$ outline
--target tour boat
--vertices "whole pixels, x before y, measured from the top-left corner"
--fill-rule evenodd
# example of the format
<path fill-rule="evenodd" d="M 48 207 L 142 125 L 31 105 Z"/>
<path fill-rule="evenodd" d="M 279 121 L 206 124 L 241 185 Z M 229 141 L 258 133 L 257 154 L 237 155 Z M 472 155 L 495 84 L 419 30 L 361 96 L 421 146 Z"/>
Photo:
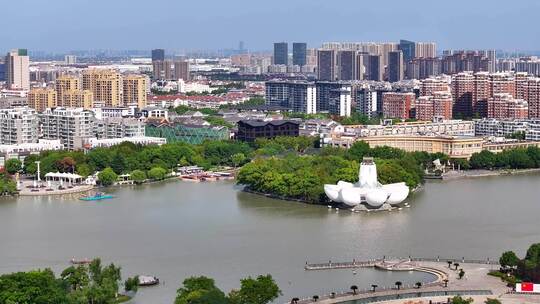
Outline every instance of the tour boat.
<path fill-rule="evenodd" d="M 78 199 L 85 201 L 96 201 L 106 199 L 110 199 L 114 197 L 111 195 L 99 192 L 92 196 L 88 195 L 89 196 L 84 196 Z"/>
<path fill-rule="evenodd" d="M 138 278 L 139 282 L 139 286 L 151 286 L 159 284 L 159 280 L 158 278 L 154 276 L 150 276 L 140 275 Z"/>

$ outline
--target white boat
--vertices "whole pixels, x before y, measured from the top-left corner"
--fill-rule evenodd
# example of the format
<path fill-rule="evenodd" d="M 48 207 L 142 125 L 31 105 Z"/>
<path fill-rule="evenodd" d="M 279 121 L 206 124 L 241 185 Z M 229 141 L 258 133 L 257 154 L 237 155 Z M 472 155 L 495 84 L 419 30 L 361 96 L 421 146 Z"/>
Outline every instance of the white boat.
<path fill-rule="evenodd" d="M 138 278 L 139 282 L 139 286 L 150 286 L 159 284 L 159 280 L 157 277 L 153 276 L 140 275 Z"/>

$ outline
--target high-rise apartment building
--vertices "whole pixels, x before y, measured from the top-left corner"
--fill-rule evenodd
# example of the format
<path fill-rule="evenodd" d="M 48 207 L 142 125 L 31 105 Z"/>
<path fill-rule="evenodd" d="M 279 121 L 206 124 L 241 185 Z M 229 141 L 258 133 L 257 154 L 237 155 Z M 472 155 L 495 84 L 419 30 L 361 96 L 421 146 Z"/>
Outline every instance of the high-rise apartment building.
<path fill-rule="evenodd" d="M 293 65 L 304 66 L 307 64 L 307 43 L 304 43 L 296 42 L 294 43 L 293 44 Z"/>
<path fill-rule="evenodd" d="M 404 78 L 404 61 L 403 52 L 399 50 L 400 51 L 392 51 L 388 53 L 389 60 L 388 63 L 388 81 L 391 82 L 395 82 L 402 81 Z"/>
<path fill-rule="evenodd" d="M 436 92 L 442 92 L 451 93 L 450 84 L 448 79 L 440 77 L 431 77 L 422 80 L 420 90 L 420 95 L 423 96 L 431 96 Z"/>
<path fill-rule="evenodd" d="M 540 78 L 529 78 L 526 84 L 526 101 L 528 102 L 529 110 L 529 118 L 540 118 Z"/>
<path fill-rule="evenodd" d="M 57 100 L 57 106 L 67 106 L 64 100 L 64 93 L 70 91 L 77 91 L 81 89 L 80 78 L 76 76 L 70 75 L 62 75 L 57 77 L 55 81 L 55 85 Z"/>
<path fill-rule="evenodd" d="M 414 58 L 433 58 L 437 57 L 436 44 L 432 42 L 417 42 L 415 45 L 415 51 Z"/>
<path fill-rule="evenodd" d="M 42 137 L 45 139 L 59 139 L 64 146 L 65 149 L 72 150 L 76 150 L 83 149 L 85 140 L 94 136 L 94 115 L 91 111 L 80 108 L 66 108 L 58 107 L 54 109 L 48 109 L 39 115 L 40 124 L 41 124 Z"/>
<path fill-rule="evenodd" d="M 336 80 L 336 52 L 333 50 L 318 50 L 317 56 L 318 64 L 317 63 L 318 69 L 318 79 L 326 81 L 332 81 Z"/>
<path fill-rule="evenodd" d="M 58 104 L 59 107 L 79 108 L 83 108 L 90 111 L 94 106 L 94 102 L 93 93 L 89 90 L 71 90 L 63 92 L 62 105 Z"/>
<path fill-rule="evenodd" d="M 151 55 L 152 61 L 164 61 L 165 59 L 165 50 L 163 49 L 154 49 L 151 51 Z"/>
<path fill-rule="evenodd" d="M 73 65 L 77 63 L 77 57 L 74 55 L 65 55 L 64 58 L 64 63 L 67 65 Z"/>
<path fill-rule="evenodd" d="M 29 58 L 27 49 L 15 49 L 8 52 L 5 58 L 5 72 L 6 78 L 8 89 L 29 90 L 30 88 Z"/>
<path fill-rule="evenodd" d="M 409 119 L 410 115 L 411 107 L 413 107 L 415 101 L 415 97 L 414 93 L 408 92 L 409 93 L 391 92 L 387 92 L 382 94 L 383 108 L 383 116 L 386 118 L 390 118 Z"/>
<path fill-rule="evenodd" d="M 55 90 L 47 88 L 36 88 L 38 89 L 33 89 L 29 91 L 27 98 L 28 98 L 28 106 L 38 112 L 42 112 L 46 109 L 56 107 L 57 103 L 57 94 Z"/>
<path fill-rule="evenodd" d="M 173 78 L 173 71 L 172 64 L 173 64 L 171 60 L 157 60 L 152 62 L 152 66 L 153 70 L 152 71 L 153 79 L 156 80 L 172 80 Z"/>
<path fill-rule="evenodd" d="M 94 101 L 108 107 L 112 107 L 121 106 L 123 101 L 122 77 L 119 73 L 113 70 L 103 70 L 92 69 L 84 71 L 83 74 L 82 89 L 89 90 L 93 93 Z"/>
<path fill-rule="evenodd" d="M 445 120 L 449 120 L 452 119 L 452 103 L 453 105 L 452 95 L 448 92 L 435 92 L 430 96 L 421 96 L 416 100 L 415 107 L 415 111 L 416 119 L 424 121 L 432 121 L 436 118 L 441 118 Z"/>
<path fill-rule="evenodd" d="M 452 80 L 452 92 L 454 100 L 454 116 L 459 117 L 471 117 L 473 112 L 472 103 L 473 105 L 473 94 L 475 90 L 475 78 L 472 72 L 462 72 L 455 75 Z"/>
<path fill-rule="evenodd" d="M 377 114 L 382 110 L 378 108 L 378 104 L 377 99 L 378 99 L 378 95 L 376 91 L 365 88 L 357 89 L 355 97 L 356 105 L 357 112 L 367 116 L 368 118 L 372 118 L 377 116 Z"/>
<path fill-rule="evenodd" d="M 341 88 L 332 90 L 329 91 L 328 102 L 328 111 L 330 114 L 337 115 L 343 117 L 347 117 L 351 116 L 351 108 L 352 104 L 351 95 L 352 86 L 342 86 Z"/>
<path fill-rule="evenodd" d="M 187 60 L 175 60 L 173 63 L 173 79 L 177 80 L 181 79 L 185 81 L 189 81 L 190 80 L 190 76 L 189 63 Z"/>
<path fill-rule="evenodd" d="M 528 106 L 527 102 L 521 99 L 514 99 L 512 95 L 507 93 L 497 93 L 488 99 L 487 104 L 487 117 L 497 119 L 524 119 L 528 118 Z"/>
<path fill-rule="evenodd" d="M 267 105 L 285 107 L 290 109 L 294 112 L 299 112 L 311 114 L 317 113 L 316 102 L 316 88 L 314 82 L 298 81 L 268 81 L 265 83 L 266 89 L 266 94 L 265 96 Z"/>
<path fill-rule="evenodd" d="M 140 109 L 146 108 L 147 102 L 147 87 L 148 81 L 145 75 L 128 75 L 123 78 L 123 106 L 135 106 Z"/>
<path fill-rule="evenodd" d="M 27 107 L 22 108 L 4 109 L 0 109 L 0 144 L 7 145 L 13 145 L 38 142 L 39 119 L 35 110 Z"/>
<path fill-rule="evenodd" d="M 424 79 L 432 76 L 436 76 L 441 74 L 441 58 L 416 58 L 406 63 L 406 74 L 408 79 Z"/>
<path fill-rule="evenodd" d="M 276 65 L 288 65 L 288 43 L 286 42 L 277 42 L 279 43 L 274 43 L 274 51 L 273 64 Z"/>

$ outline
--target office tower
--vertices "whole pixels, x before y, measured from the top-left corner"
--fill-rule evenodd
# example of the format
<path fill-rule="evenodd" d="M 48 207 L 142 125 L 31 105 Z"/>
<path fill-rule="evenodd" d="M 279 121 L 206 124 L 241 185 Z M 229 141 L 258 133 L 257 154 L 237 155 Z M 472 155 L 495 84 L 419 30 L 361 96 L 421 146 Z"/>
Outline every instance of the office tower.
<path fill-rule="evenodd" d="M 63 92 L 62 105 L 57 105 L 63 107 L 78 108 L 82 108 L 90 110 L 94 107 L 94 102 L 93 93 L 88 90 L 71 90 Z"/>
<path fill-rule="evenodd" d="M 475 86 L 473 73 L 469 72 L 462 72 L 455 75 L 452 80 L 452 92 L 454 100 L 454 107 L 453 111 L 455 116 L 458 118 L 462 118 L 471 117 L 473 112 L 472 106 L 473 100 L 473 94 Z"/>
<path fill-rule="evenodd" d="M 403 53 L 403 58 L 405 62 L 408 62 L 414 58 L 415 58 L 416 50 L 415 52 L 416 43 L 411 41 L 404 40 L 400 40 L 399 44 L 399 48 Z"/>
<path fill-rule="evenodd" d="M 173 79 L 177 80 L 181 79 L 185 81 L 190 81 L 189 62 L 186 60 L 175 60 L 173 64 Z"/>
<path fill-rule="evenodd" d="M 529 111 L 527 102 L 521 99 L 514 99 L 512 95 L 507 93 L 497 93 L 488 99 L 487 104 L 487 117 L 497 119 L 524 119 L 528 118 L 528 113 Z"/>
<path fill-rule="evenodd" d="M 267 105 L 285 107 L 295 112 L 299 112 L 312 114 L 317 112 L 316 103 L 316 88 L 313 82 L 299 81 L 267 81 L 265 84 L 266 90 L 266 94 L 265 96 Z"/>
<path fill-rule="evenodd" d="M 392 51 L 388 53 L 389 58 L 388 69 L 388 81 L 391 82 L 397 82 L 403 80 L 404 76 L 404 68 L 403 55 L 402 51 Z"/>
<path fill-rule="evenodd" d="M 388 118 L 409 119 L 411 107 L 414 105 L 415 97 L 414 93 L 386 92 L 382 94 L 383 110 L 383 117 Z"/>
<path fill-rule="evenodd" d="M 67 65 L 71 65 L 76 64 L 77 60 L 75 55 L 65 55 L 64 58 L 64 63 Z"/>
<path fill-rule="evenodd" d="M 369 55 L 368 60 L 366 67 L 367 80 L 380 81 L 384 80 L 383 79 L 383 67 L 381 63 L 381 56 L 379 55 Z"/>
<path fill-rule="evenodd" d="M 293 65 L 304 66 L 307 64 L 307 43 L 300 43 L 296 42 L 298 43 L 293 43 Z"/>
<path fill-rule="evenodd" d="M 5 81 L 6 79 L 6 65 L 2 62 L 4 61 L 0 61 L 0 81 Z M 2 59 L 1 57 L 0 60 Z"/>
<path fill-rule="evenodd" d="M 415 45 L 415 51 L 414 58 L 433 58 L 437 57 L 436 45 L 435 43 L 427 42 L 417 42 Z"/>
<path fill-rule="evenodd" d="M 151 57 L 153 62 L 156 61 L 164 61 L 165 59 L 165 50 L 163 49 L 153 49 L 151 52 Z"/>
<path fill-rule="evenodd" d="M 444 92 L 451 93 L 450 85 L 448 81 L 446 79 L 439 77 L 431 77 L 426 79 L 422 80 L 420 90 L 420 95 L 423 96 L 431 96 L 436 92 Z"/>
<path fill-rule="evenodd" d="M 27 107 L 22 108 L 4 109 L 0 109 L 0 144 L 5 145 L 13 145 L 38 142 L 39 124 L 38 116 L 35 110 Z"/>
<path fill-rule="evenodd" d="M 147 95 L 146 91 L 148 82 L 146 76 L 142 75 L 128 75 L 123 78 L 123 105 L 129 107 L 134 106 L 140 109 L 145 108 L 147 104 Z"/>
<path fill-rule="evenodd" d="M 62 75 L 57 77 L 55 81 L 55 85 L 57 101 L 57 106 L 67 106 L 64 99 L 64 93 L 71 91 L 77 91 L 81 89 L 81 86 L 79 77 L 71 75 Z"/>
<path fill-rule="evenodd" d="M 59 139 L 64 146 L 65 149 L 72 150 L 78 150 L 84 148 L 84 142 L 86 139 L 94 136 L 94 116 L 93 112 L 82 108 L 68 108 L 58 107 L 54 109 L 48 109 L 39 115 L 42 133 L 42 138 L 47 139 Z"/>
<path fill-rule="evenodd" d="M 99 103 L 107 107 L 114 107 L 122 105 L 123 99 L 122 78 L 120 74 L 113 70 L 104 70 L 90 69 L 83 72 L 82 77 L 82 90 L 89 90 L 93 93 L 94 101 Z"/>
<path fill-rule="evenodd" d="M 357 74 L 356 67 L 357 69 L 356 58 L 356 51 L 343 50 L 337 52 L 338 80 L 356 80 Z"/>
<path fill-rule="evenodd" d="M 56 91 L 52 89 L 43 88 L 34 89 L 30 90 L 27 97 L 28 99 L 28 106 L 33 109 L 34 109 L 38 112 L 41 112 L 48 108 L 56 107 L 57 103 L 57 95 Z"/>
<path fill-rule="evenodd" d="M 274 43 L 274 59 L 273 64 L 276 65 L 288 65 L 288 44 L 285 42 L 280 42 L 278 43 Z"/>
<path fill-rule="evenodd" d="M 166 60 L 162 61 L 159 60 L 157 61 L 152 62 L 153 68 L 153 76 L 154 80 L 169 80 L 173 79 L 173 72 L 172 63 L 170 60 Z"/>
<path fill-rule="evenodd" d="M 8 52 L 5 58 L 5 70 L 7 85 L 9 89 L 29 90 L 30 88 L 29 58 L 28 54 L 27 49 L 15 49 Z"/>
<path fill-rule="evenodd" d="M 336 54 L 334 50 L 318 50 L 317 54 L 318 64 L 317 62 L 318 70 L 318 79 L 326 81 L 332 81 L 336 79 L 336 73 L 335 69 L 336 65 Z"/>
<path fill-rule="evenodd" d="M 447 120 L 452 119 L 452 104 L 453 102 L 451 93 L 446 92 L 436 92 L 430 96 L 421 96 L 416 100 L 415 107 L 415 111 L 416 119 L 424 121 L 432 121 L 436 118 Z"/>
<path fill-rule="evenodd" d="M 380 110 L 377 106 L 378 106 L 377 97 L 377 92 L 366 88 L 361 88 L 357 90 L 355 98 L 357 112 L 367 116 L 370 119 L 377 116 L 377 115 Z"/>

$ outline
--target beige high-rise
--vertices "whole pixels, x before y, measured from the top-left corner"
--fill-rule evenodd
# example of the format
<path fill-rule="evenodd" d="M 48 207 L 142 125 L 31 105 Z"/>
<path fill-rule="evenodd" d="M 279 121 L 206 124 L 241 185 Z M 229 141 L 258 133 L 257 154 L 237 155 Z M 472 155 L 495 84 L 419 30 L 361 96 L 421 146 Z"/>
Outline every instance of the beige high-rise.
<path fill-rule="evenodd" d="M 13 89 L 30 90 L 29 57 L 26 49 L 15 49 L 8 52 L 5 58 L 5 69 L 7 84 L 9 89 Z"/>
<path fill-rule="evenodd" d="M 123 78 L 123 98 L 124 106 L 136 106 L 140 109 L 146 107 L 147 103 L 147 80 L 146 76 L 142 75 L 128 75 Z"/>
<path fill-rule="evenodd" d="M 108 107 L 112 107 L 121 106 L 123 99 L 122 78 L 121 74 L 113 70 L 103 70 L 91 69 L 83 72 L 83 77 L 82 86 L 83 90 L 89 90 L 93 93 L 95 102 L 98 102 Z"/>
<path fill-rule="evenodd" d="M 83 108 L 88 110 L 93 108 L 93 93 L 89 90 L 71 90 L 64 92 L 63 98 L 63 107 L 79 108 Z"/>
<path fill-rule="evenodd" d="M 31 90 L 28 94 L 28 106 L 34 109 L 38 112 L 42 112 L 46 109 L 56 107 L 56 102 L 57 98 L 56 91 L 52 89 L 38 88 L 40 89 L 35 89 Z"/>
<path fill-rule="evenodd" d="M 70 75 L 62 75 L 56 79 L 55 85 L 57 97 L 57 105 L 63 107 L 67 107 L 69 106 L 64 97 L 65 92 L 78 91 L 81 86 L 79 77 L 74 76 Z"/>

